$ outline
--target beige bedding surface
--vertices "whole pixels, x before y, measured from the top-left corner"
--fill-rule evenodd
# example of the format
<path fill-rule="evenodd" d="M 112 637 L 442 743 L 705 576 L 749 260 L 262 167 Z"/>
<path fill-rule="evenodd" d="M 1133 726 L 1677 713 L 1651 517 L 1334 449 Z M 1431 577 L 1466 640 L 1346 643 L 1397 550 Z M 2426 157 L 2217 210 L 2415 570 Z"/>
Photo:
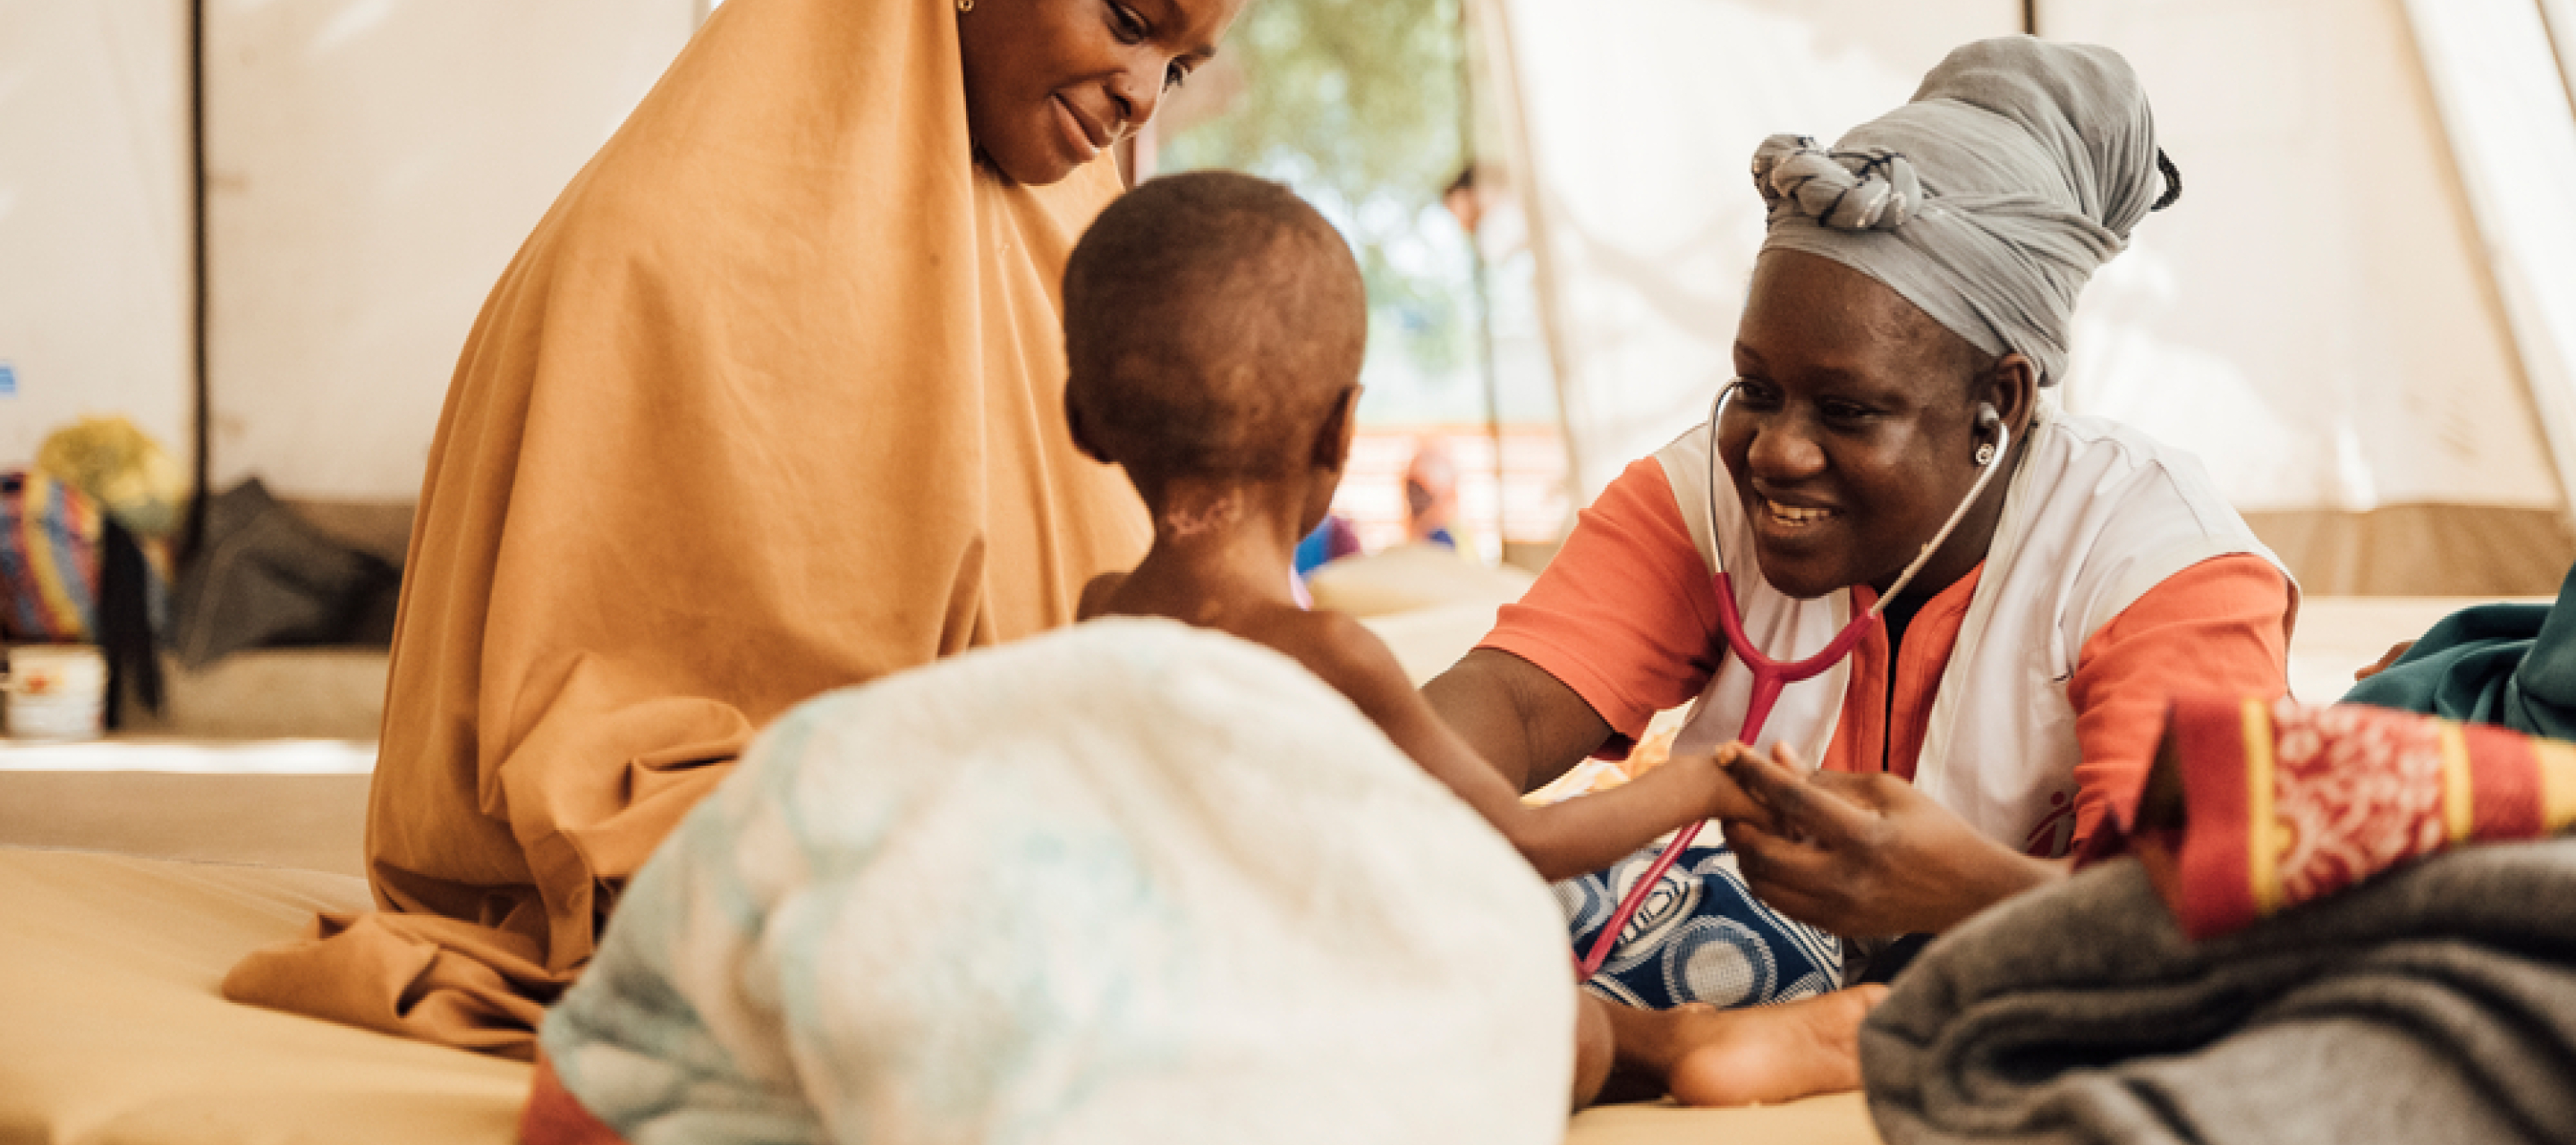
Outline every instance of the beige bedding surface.
<path fill-rule="evenodd" d="M 366 897 L 356 878 L 365 776 L 177 775 L 143 771 L 54 772 L 11 764 L 16 753 L 0 742 L 0 1096 L 0 1143 L 175 1145 L 250 1142 L 509 1142 L 527 1075 L 524 1066 L 223 1002 L 215 985 L 242 953 L 294 933 L 317 908 L 356 906 Z M 1876 1141 L 1860 1098 L 1846 1095 L 1766 1109 L 1715 1112 L 1631 1105 L 1589 1111 L 1573 1120 L 1572 1145 Z M 2331 699 L 2359 666 L 2467 600 L 2314 598 L 2306 602 L 2292 648 L 2293 685 L 2303 698 Z M 1418 679 L 1443 668 L 1490 626 L 1493 606 L 1481 598 L 1371 620 Z M 59 846 L 125 855 L 32 849 Z"/>
<path fill-rule="evenodd" d="M 523 1065 L 226 1002 L 216 992 L 222 975 L 242 953 L 296 932 L 315 910 L 362 904 L 363 884 L 348 876 L 295 869 L 0 847 L 0 1016 L 0 1145 L 231 1145 L 279 1143 L 494 1145 L 511 1141 L 530 1071 Z M 1572 1122 L 1568 1145 L 1662 1145 L 1708 1141 L 1745 1145 L 1863 1145 L 1877 1141 L 1857 1094 L 1760 1109 L 1707 1112 L 1639 1104 L 1586 1111 Z"/>
<path fill-rule="evenodd" d="M 306 926 L 315 909 L 356 907 L 366 899 L 362 883 L 345 875 L 87 853 L 0 848 L 0 1016 L 0 1144 L 169 1145 L 312 1142 L 398 1144 L 510 1142 L 530 1071 L 523 1065 L 224 1002 L 216 991 L 222 976 L 243 953 Z"/>
<path fill-rule="evenodd" d="M 145 771 L 62 772 L 0 770 L 0 846 L 99 851 L 143 857 L 251 864 L 357 876 L 362 873 L 364 816 L 369 775 L 185 774 Z"/>

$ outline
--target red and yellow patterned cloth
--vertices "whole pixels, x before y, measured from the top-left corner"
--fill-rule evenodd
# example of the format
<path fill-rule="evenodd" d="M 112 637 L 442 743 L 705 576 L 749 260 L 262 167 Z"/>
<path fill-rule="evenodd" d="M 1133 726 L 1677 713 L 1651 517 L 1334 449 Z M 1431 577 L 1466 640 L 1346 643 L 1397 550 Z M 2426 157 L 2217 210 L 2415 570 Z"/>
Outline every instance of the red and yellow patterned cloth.
<path fill-rule="evenodd" d="M 2086 863 L 2124 852 L 2137 854 L 2186 934 L 2197 941 L 2233 932 L 2290 906 L 2327 896 L 2410 860 L 2473 843 L 2525 839 L 2557 833 L 2576 821 L 2576 745 L 2494 727 L 2363 705 L 2320 706 L 2258 699 L 2177 700 L 2133 826 L 2087 854 Z"/>

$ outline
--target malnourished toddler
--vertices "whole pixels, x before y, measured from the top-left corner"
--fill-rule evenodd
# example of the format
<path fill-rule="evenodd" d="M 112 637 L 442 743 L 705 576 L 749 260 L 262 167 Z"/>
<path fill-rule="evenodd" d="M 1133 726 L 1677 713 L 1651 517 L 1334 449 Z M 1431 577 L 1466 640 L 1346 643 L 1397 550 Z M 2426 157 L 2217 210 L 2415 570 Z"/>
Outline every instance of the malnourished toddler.
<path fill-rule="evenodd" d="M 1077 445 L 1093 458 L 1123 466 L 1154 518 L 1155 541 L 1135 570 L 1102 575 L 1085 590 L 1080 614 L 1164 617 L 1223 632 L 1286 654 L 1349 699 L 1403 751 L 1494 826 L 1549 881 L 1604 868 L 1678 826 L 1710 818 L 1767 819 L 1712 756 L 1680 757 L 1617 789 L 1533 808 L 1417 695 L 1387 647 L 1349 616 L 1298 607 L 1290 590 L 1294 545 L 1323 518 L 1340 480 L 1354 429 L 1367 318 L 1362 279 L 1346 244 L 1314 209 L 1275 183 L 1213 171 L 1152 180 L 1115 203 L 1089 229 L 1068 263 L 1064 298 L 1068 365 L 1067 420 Z M 1616 1063 L 1665 1084 L 1684 1099 L 1718 1104 L 1778 1100 L 1858 1084 L 1851 1037 L 1876 988 L 1752 1010 L 1684 1008 L 1615 1038 L 1608 1008 L 1586 995 L 1580 1015 L 1574 1101 L 1588 1103 Z"/>

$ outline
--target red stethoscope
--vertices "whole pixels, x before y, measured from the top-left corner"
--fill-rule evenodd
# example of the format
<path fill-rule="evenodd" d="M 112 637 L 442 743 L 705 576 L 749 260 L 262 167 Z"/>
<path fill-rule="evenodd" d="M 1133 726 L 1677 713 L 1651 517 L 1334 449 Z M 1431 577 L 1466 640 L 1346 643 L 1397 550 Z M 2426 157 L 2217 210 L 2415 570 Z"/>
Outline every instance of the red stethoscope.
<path fill-rule="evenodd" d="M 1954 511 L 1884 593 L 1819 651 L 1803 659 L 1783 662 L 1767 655 L 1746 636 L 1728 573 L 1721 567 L 1713 576 L 1721 631 L 1730 650 L 1752 673 L 1750 692 L 1736 741 L 1752 747 L 1785 685 L 1817 677 L 1845 659 L 1880 621 L 1884 605 L 1897 596 L 1946 540 L 1987 487 L 2009 445 L 2009 434 L 1990 404 L 1980 407 L 1979 428 L 1994 432 L 1996 441 L 1980 445 L 1975 458 L 1981 471 Z M 1603 966 L 1625 927 L 1668 870 L 1706 825 L 1705 819 L 1680 828 L 1622 899 L 1580 963 L 1579 981 L 1589 981 Z M 1740 380 L 1723 387 L 1714 402 L 1707 425 L 1709 461 L 1705 494 L 1712 545 L 1719 518 L 1716 512 L 1719 462 L 1715 435 L 1719 419 Z"/>

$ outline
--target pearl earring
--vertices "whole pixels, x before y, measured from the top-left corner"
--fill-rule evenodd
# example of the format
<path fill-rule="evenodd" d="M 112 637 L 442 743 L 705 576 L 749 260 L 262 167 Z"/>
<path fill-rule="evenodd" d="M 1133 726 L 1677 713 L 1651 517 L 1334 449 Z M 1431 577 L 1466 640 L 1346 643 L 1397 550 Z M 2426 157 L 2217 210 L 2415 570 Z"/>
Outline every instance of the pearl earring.
<path fill-rule="evenodd" d="M 959 13 L 963 14 L 971 11 L 976 0 L 956 0 L 956 8 Z"/>

